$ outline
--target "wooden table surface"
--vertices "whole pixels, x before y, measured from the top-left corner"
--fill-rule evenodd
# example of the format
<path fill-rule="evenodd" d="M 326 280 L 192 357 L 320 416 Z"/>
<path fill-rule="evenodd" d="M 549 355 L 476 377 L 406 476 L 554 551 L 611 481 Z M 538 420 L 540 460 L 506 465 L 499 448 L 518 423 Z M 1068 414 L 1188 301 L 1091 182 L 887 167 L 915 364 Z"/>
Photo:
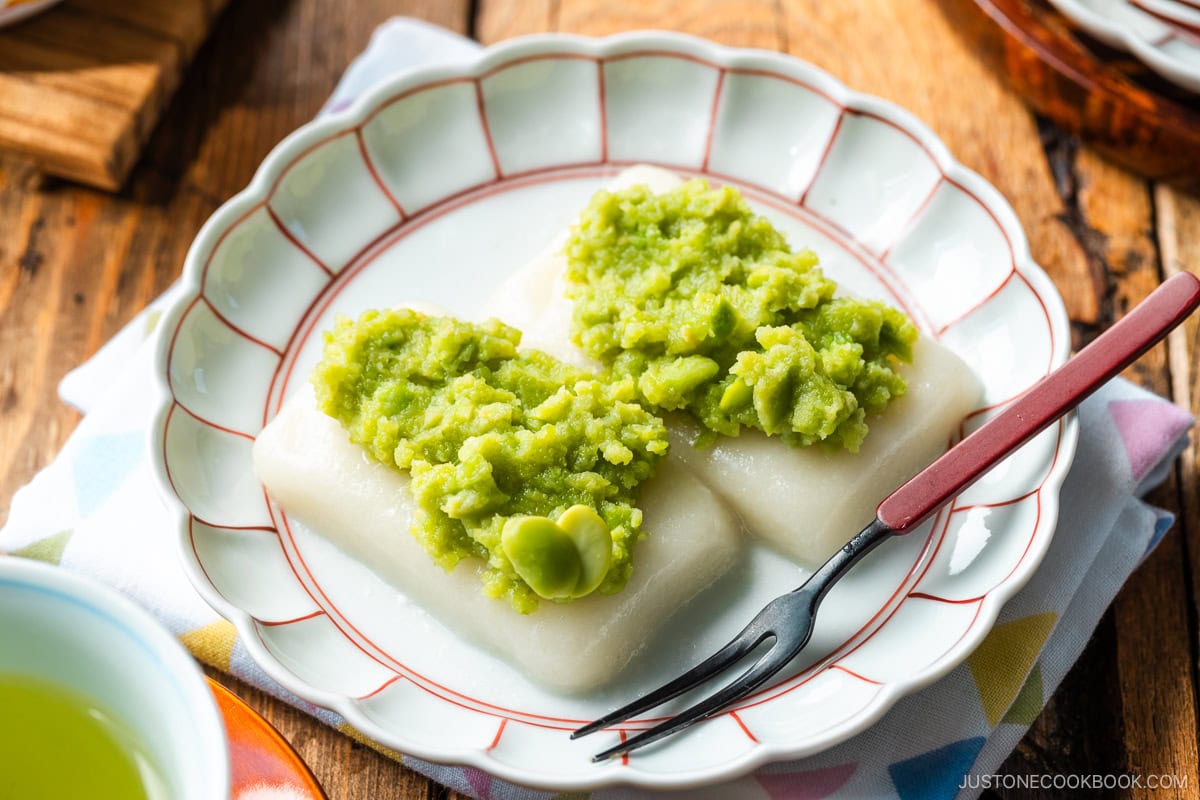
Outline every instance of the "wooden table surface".
<path fill-rule="evenodd" d="M 125 190 L 114 195 L 38 178 L 32 166 L 0 155 L 0 498 L 7 498 L 52 459 L 79 418 L 56 399 L 56 383 L 177 277 L 187 248 L 202 223 L 222 202 L 247 184 L 260 160 L 283 136 L 313 116 L 352 57 L 364 47 L 374 26 L 393 14 L 421 17 L 487 43 L 540 30 L 603 34 L 634 28 L 674 28 L 725 43 L 786 51 L 821 66 L 852 87 L 897 101 L 933 127 L 957 158 L 992 182 L 1013 204 L 1029 236 L 1034 254 L 1065 296 L 1077 348 L 1095 336 L 1166 276 L 1183 269 L 1200 270 L 1200 199 L 1131 175 L 1031 113 L 977 62 L 931 0 L 347 0 L 263 0 L 231 4 L 189 72 Z M 1155 798 L 1195 797 L 1200 783 L 1197 743 L 1197 615 L 1200 610 L 1200 540 L 1195 451 L 1190 449 L 1151 501 L 1180 515 L 1176 527 L 1123 589 L 1079 661 L 1003 770 L 1010 773 L 1168 773 L 1187 778 L 1186 790 L 1154 792 Z M 263 713 L 295 745 L 334 800 L 448 797 L 454 794 L 280 703 L 227 677 L 223 680 Z M 1129 377 L 1197 412 L 1195 320 L 1131 369 Z"/>

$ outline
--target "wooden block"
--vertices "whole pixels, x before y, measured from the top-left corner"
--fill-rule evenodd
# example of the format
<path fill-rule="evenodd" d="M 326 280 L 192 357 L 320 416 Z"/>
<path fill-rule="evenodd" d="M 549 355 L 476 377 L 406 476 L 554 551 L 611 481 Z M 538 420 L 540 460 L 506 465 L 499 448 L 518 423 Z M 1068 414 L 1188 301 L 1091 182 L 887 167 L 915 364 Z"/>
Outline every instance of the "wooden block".
<path fill-rule="evenodd" d="M 0 149 L 15 151 L 33 159 L 44 172 L 108 190 L 119 190 L 159 117 L 180 82 L 184 70 L 228 0 L 176 0 L 167 4 L 156 0 L 69 0 L 45 14 L 0 32 Z"/>

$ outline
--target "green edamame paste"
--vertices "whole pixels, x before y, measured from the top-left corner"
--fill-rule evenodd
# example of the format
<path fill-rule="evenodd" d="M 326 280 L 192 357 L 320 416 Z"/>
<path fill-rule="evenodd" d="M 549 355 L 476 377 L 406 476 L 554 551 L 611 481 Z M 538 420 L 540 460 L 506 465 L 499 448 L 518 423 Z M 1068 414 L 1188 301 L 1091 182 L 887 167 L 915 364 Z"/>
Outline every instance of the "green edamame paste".
<path fill-rule="evenodd" d="M 811 250 L 791 251 L 784 238 L 732 188 L 713 189 L 695 179 L 660 195 L 643 186 L 595 194 L 566 244 L 569 298 L 575 302 L 571 339 L 589 355 L 605 364 L 615 380 L 634 380 L 639 400 L 656 411 L 688 410 L 714 435 L 737 435 L 744 425 L 777 436 L 794 445 L 827 444 L 857 451 L 867 433 L 866 416 L 879 413 L 906 388 L 896 369 L 900 361 L 909 361 L 918 330 L 904 314 L 879 302 L 834 297 L 836 283 L 824 277 Z"/>
<path fill-rule="evenodd" d="M 325 337 L 323 357 L 312 376 L 319 407 L 342 424 L 353 440 L 379 461 L 411 472 L 411 490 L 419 510 L 411 532 L 434 561 L 449 571 L 463 558 L 478 558 L 486 562 L 483 590 L 525 614 L 536 609 L 540 596 L 565 601 L 594 590 L 608 594 L 621 590 L 630 576 L 633 544 L 641 537 L 641 511 L 634 506 L 634 489 L 651 475 L 668 446 L 663 421 L 638 404 L 632 378 L 605 381 L 538 351 L 517 352 L 521 332 L 495 320 L 475 324 L 403 309 L 365 312 L 357 321 L 341 317 Z M 604 553 L 603 526 L 611 537 L 611 549 Z M 520 520 L 504 536 L 506 522 Z"/>

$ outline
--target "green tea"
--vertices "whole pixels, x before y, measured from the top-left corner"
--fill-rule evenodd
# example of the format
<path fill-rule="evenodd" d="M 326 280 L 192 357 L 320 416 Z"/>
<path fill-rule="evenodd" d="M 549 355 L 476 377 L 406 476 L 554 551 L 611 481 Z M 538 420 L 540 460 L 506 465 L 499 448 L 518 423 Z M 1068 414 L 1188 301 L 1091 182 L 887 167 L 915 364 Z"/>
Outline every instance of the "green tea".
<path fill-rule="evenodd" d="M 154 800 L 166 794 L 140 743 L 126 727 L 91 700 L 67 688 L 27 676 L 0 674 L 0 800 L 64 800 L 83 797 L 89 800 Z"/>

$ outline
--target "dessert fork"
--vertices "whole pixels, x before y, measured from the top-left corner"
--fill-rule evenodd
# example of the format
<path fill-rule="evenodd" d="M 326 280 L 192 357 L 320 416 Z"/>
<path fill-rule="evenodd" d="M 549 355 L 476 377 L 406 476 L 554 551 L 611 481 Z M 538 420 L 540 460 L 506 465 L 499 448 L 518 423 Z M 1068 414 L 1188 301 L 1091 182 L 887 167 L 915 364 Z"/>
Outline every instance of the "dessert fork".
<path fill-rule="evenodd" d="M 888 538 L 911 532 L 954 497 L 978 480 L 988 469 L 1071 410 L 1160 340 L 1200 305 L 1200 279 L 1183 272 L 1166 281 L 1115 325 L 1012 403 L 1008 408 L 957 444 L 883 500 L 876 508 L 876 518 L 839 550 L 800 587 L 769 602 L 737 636 L 697 666 L 641 698 L 572 732 L 572 739 L 618 724 L 690 691 L 718 675 L 769 640 L 770 648 L 735 680 L 666 721 L 596 755 L 597 762 L 641 748 L 722 712 L 726 707 L 754 691 L 782 669 L 802 650 L 811 636 L 818 607 L 830 588 L 857 562 Z"/>

